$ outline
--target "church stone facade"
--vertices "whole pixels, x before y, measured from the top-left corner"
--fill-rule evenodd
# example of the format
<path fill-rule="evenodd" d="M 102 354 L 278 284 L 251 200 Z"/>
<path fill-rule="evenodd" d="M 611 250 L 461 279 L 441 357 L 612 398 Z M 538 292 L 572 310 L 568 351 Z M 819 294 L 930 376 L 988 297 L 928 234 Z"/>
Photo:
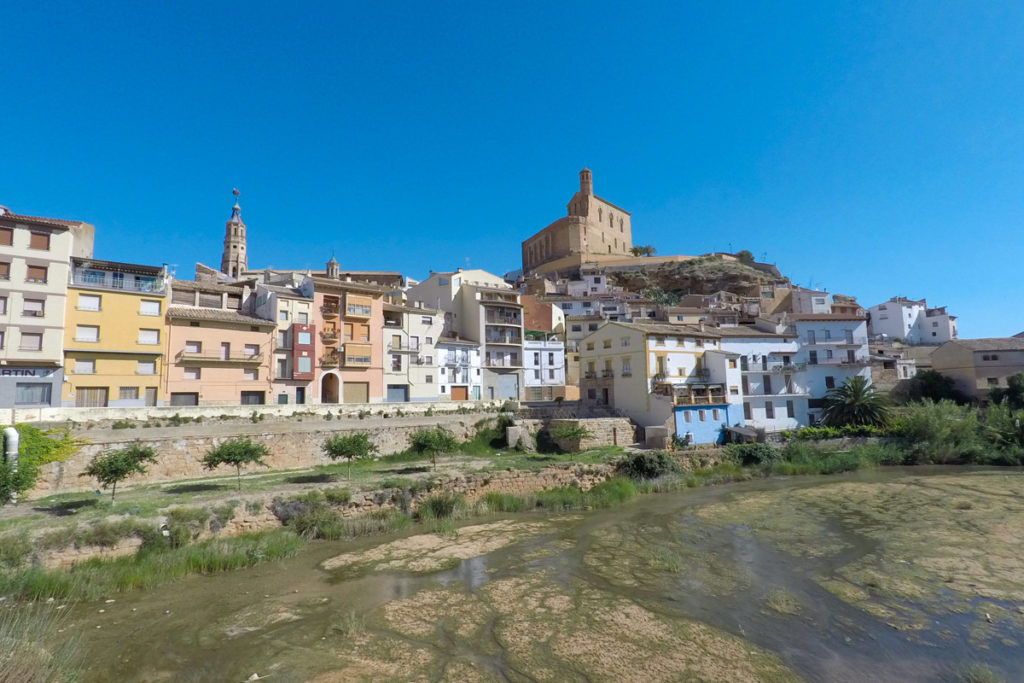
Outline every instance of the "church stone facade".
<path fill-rule="evenodd" d="M 593 194 L 592 174 L 587 168 L 579 172 L 580 187 L 567 204 L 567 216 L 560 218 L 526 240 L 522 242 L 522 262 L 524 274 L 573 261 L 598 261 L 614 258 L 630 257 L 632 245 L 630 215 L 627 211 Z"/>

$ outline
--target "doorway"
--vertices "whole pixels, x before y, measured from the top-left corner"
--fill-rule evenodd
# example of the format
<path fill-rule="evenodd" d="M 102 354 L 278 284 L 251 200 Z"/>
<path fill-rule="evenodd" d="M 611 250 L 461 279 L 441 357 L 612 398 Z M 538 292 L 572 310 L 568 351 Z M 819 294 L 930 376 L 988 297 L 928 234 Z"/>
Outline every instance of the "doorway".
<path fill-rule="evenodd" d="M 305 387 L 297 387 L 295 393 L 295 400 L 296 404 L 305 404 Z"/>
<path fill-rule="evenodd" d="M 339 403 L 339 380 L 337 375 L 333 374 L 326 374 L 322 377 L 321 384 L 321 403 L 334 404 Z"/>

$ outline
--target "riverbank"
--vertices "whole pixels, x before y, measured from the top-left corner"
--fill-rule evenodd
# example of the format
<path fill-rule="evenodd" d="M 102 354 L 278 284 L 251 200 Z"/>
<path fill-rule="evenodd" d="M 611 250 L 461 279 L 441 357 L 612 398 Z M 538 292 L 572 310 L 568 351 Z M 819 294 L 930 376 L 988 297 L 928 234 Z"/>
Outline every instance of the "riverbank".
<path fill-rule="evenodd" d="M 453 506 L 451 525 L 429 517 L 386 534 L 304 545 L 293 557 L 230 573 L 187 576 L 167 586 L 105 596 L 91 602 L 51 603 L 70 613 L 60 637 L 75 636 L 90 654 L 80 677 L 83 681 L 177 679 L 203 662 L 205 675 L 220 680 L 244 680 L 254 673 L 286 680 L 421 679 L 500 680 L 504 678 L 622 680 L 630 678 L 758 681 L 821 680 L 988 681 L 1020 679 L 1024 570 L 1010 540 L 1024 522 L 1018 491 L 1024 475 L 1014 470 L 916 467 L 867 469 L 830 476 L 760 477 L 728 485 L 686 488 L 686 472 L 662 477 L 651 485 L 686 489 L 655 496 L 609 497 L 607 511 L 567 490 L 546 497 L 548 514 L 504 513 L 495 510 L 528 498 L 490 496 L 487 509 Z M 983 542 L 991 536 L 1003 546 L 994 553 Z M 117 646 L 130 636 L 132 649 Z"/>

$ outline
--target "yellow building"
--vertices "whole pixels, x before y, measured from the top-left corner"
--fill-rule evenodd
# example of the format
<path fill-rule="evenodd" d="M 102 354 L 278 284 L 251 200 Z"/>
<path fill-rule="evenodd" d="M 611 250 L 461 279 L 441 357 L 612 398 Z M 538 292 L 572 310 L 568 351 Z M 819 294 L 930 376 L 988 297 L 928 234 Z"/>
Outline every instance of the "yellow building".
<path fill-rule="evenodd" d="M 62 389 L 62 405 L 84 407 L 121 407 L 163 405 L 165 390 L 161 382 L 166 345 L 165 300 L 167 284 L 166 268 L 77 258 L 72 258 L 65 317 L 65 377 Z"/>

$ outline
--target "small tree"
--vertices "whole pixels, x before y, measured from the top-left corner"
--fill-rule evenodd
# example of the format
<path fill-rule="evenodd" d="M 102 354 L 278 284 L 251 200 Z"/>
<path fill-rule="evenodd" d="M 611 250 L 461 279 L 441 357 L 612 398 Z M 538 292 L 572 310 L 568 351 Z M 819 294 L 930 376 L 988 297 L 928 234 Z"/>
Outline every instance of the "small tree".
<path fill-rule="evenodd" d="M 650 245 L 643 245 L 641 246 L 635 246 L 630 249 L 632 255 L 637 256 L 641 256 L 645 257 L 654 255 L 656 253 L 656 249 Z"/>
<path fill-rule="evenodd" d="M 734 255 L 739 262 L 746 265 L 750 265 L 755 262 L 753 254 L 748 250 L 741 250 L 735 253 Z"/>
<path fill-rule="evenodd" d="M 421 455 L 429 455 L 435 471 L 437 454 L 455 451 L 458 447 L 458 442 L 452 433 L 445 429 L 440 427 L 436 428 L 421 429 L 414 432 L 409 436 L 411 450 Z"/>
<path fill-rule="evenodd" d="M 237 487 L 240 492 L 240 472 L 242 467 L 248 465 L 268 466 L 262 459 L 270 454 L 269 449 L 265 445 L 253 442 L 249 439 L 236 438 L 224 442 L 210 449 L 202 459 L 205 469 L 212 470 L 223 464 L 236 466 Z"/>
<path fill-rule="evenodd" d="M 995 403 L 1005 403 L 1012 410 L 1017 410 L 1024 409 L 1024 372 L 1019 372 L 1007 377 L 1007 388 L 990 388 L 988 397 L 990 402 Z"/>
<path fill-rule="evenodd" d="M 88 476 L 96 479 L 104 489 L 111 485 L 112 491 L 112 505 L 115 501 L 117 484 L 133 474 L 144 474 L 146 471 L 145 462 L 153 463 L 157 461 L 155 450 L 151 447 L 135 443 L 122 449 L 106 452 L 96 455 L 80 476 Z"/>
<path fill-rule="evenodd" d="M 590 434 L 586 427 L 578 423 L 565 422 L 560 424 L 551 430 L 551 434 L 558 446 L 567 452 L 572 453 L 579 449 L 580 442 L 589 437 Z M 572 444 L 572 448 L 566 448 L 564 444 Z"/>
<path fill-rule="evenodd" d="M 351 468 L 353 460 L 367 459 L 377 452 L 377 446 L 371 442 L 369 434 L 361 432 L 344 435 L 336 434 L 326 439 L 322 447 L 325 454 L 333 460 L 344 458 L 348 460 L 348 479 L 351 480 Z"/>

